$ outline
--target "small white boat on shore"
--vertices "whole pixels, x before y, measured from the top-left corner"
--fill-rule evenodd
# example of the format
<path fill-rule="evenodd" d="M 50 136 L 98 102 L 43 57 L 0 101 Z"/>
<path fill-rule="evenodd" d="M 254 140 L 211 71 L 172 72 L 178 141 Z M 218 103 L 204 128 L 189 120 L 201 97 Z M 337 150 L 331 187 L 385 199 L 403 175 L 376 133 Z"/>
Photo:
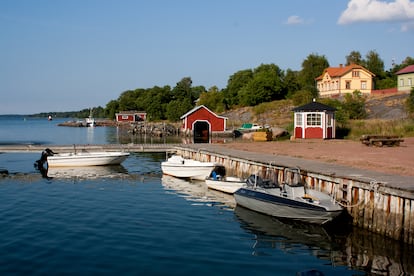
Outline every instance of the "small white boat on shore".
<path fill-rule="evenodd" d="M 165 161 L 161 163 L 161 167 L 163 174 L 164 174 L 180 178 L 187 178 L 197 180 L 205 180 L 210 174 L 214 168 L 218 164 L 211 162 L 203 162 L 190 159 L 185 159 L 182 157 L 177 155 L 173 155 Z"/>
<path fill-rule="evenodd" d="M 49 149 L 46 149 L 42 152 L 41 159 L 37 161 L 38 165 L 43 165 L 43 163 L 47 163 L 48 168 L 53 167 L 71 167 L 94 166 L 117 165 L 122 163 L 130 154 L 126 152 L 95 152 L 77 151 L 69 153 L 56 153 Z"/>
<path fill-rule="evenodd" d="M 246 181 L 246 179 L 241 178 L 233 176 L 226 176 L 225 168 L 222 166 L 216 166 L 218 167 L 214 168 L 211 174 L 205 181 L 208 188 L 222 192 L 230 194 L 232 194 L 245 185 Z"/>

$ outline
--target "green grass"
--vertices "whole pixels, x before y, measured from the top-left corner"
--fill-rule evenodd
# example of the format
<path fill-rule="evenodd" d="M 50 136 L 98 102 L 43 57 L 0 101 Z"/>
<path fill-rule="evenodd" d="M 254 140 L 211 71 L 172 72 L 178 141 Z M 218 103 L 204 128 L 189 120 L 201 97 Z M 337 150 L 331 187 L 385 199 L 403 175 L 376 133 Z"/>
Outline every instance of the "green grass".
<path fill-rule="evenodd" d="M 385 135 L 396 135 L 402 137 L 414 137 L 414 119 L 409 119 L 401 120 L 403 119 L 395 120 L 381 120 L 377 119 L 375 120 L 353 120 L 348 122 L 346 128 L 349 132 L 347 134 L 344 138 L 347 139 L 351 139 L 355 140 L 359 139 L 362 135 L 366 134 Z"/>

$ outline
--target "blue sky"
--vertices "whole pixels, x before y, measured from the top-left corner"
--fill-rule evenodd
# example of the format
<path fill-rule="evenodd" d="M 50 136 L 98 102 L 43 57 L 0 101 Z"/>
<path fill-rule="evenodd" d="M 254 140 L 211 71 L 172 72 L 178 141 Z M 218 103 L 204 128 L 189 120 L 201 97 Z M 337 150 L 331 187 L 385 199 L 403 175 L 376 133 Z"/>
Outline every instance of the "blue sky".
<path fill-rule="evenodd" d="M 414 2 L 407 0 L 384 1 L 376 0 L 294 0 L 285 1 L 265 0 L 154 0 L 0 0 L 0 114 L 27 114 L 52 111 L 74 111 L 96 106 L 105 106 L 110 100 L 117 99 L 122 92 L 131 89 L 169 85 L 173 87 L 184 77 L 191 77 L 194 86 L 202 85 L 208 88 L 215 85 L 221 89 L 225 87 L 230 76 L 240 70 L 255 68 L 261 64 L 275 63 L 283 70 L 300 70 L 302 61 L 312 54 L 324 55 L 332 66 L 338 66 L 351 51 L 359 51 L 363 57 L 371 50 L 376 51 L 384 61 L 386 71 L 390 68 L 393 60 L 400 64 L 407 56 L 414 57 Z"/>

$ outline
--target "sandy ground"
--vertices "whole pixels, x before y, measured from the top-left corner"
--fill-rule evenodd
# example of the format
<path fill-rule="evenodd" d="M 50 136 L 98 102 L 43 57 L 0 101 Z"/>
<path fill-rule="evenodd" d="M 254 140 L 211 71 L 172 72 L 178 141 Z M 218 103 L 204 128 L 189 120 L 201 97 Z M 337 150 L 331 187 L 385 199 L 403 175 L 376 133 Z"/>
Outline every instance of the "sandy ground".
<path fill-rule="evenodd" d="M 236 149 L 269 154 L 290 156 L 312 160 L 317 160 L 322 162 L 335 163 L 348 166 L 382 172 L 408 176 L 414 176 L 414 137 L 404 138 L 404 141 L 398 146 L 390 147 L 386 146 L 382 147 L 367 146 L 358 141 L 340 140 L 319 140 L 299 139 L 291 141 L 251 142 L 235 142 L 226 144 L 226 147 Z"/>

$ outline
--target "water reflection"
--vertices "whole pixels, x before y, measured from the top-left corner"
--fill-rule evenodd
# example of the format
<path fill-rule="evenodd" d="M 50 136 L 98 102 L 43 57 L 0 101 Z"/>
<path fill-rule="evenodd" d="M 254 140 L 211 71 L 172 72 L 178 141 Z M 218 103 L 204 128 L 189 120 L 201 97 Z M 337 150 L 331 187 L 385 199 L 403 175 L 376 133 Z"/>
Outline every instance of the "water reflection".
<path fill-rule="evenodd" d="M 204 181 L 191 181 L 170 176 L 166 175 L 162 175 L 162 184 L 165 190 L 172 192 L 190 201 L 194 204 L 217 205 L 223 205 L 230 208 L 234 208 L 236 206 L 235 201 L 233 195 L 230 195 L 216 191 L 208 189 L 208 188 Z"/>
<path fill-rule="evenodd" d="M 286 220 L 284 221 L 265 215 L 261 214 L 239 206 L 235 208 L 235 215 L 240 222 L 242 228 L 255 235 L 254 245 L 252 246 L 254 255 L 260 255 L 261 248 L 278 248 L 286 251 L 297 250 L 299 246 L 311 250 L 319 257 L 325 257 L 330 255 L 330 252 L 334 246 L 333 239 L 326 229 L 319 225 Z"/>
<path fill-rule="evenodd" d="M 202 204 L 207 206 L 218 205 L 233 209 L 236 218 L 240 223 L 241 227 L 253 235 L 252 254 L 259 256 L 272 254 L 272 250 L 280 250 L 299 255 L 303 254 L 315 256 L 333 266 L 338 265 L 376 275 L 414 275 L 414 247 L 392 240 L 365 230 L 353 227 L 348 224 L 337 221 L 333 224 L 323 226 L 288 220 L 281 220 L 246 209 L 235 204 L 234 197 L 217 191 L 209 190 L 204 181 L 189 181 L 169 176 L 162 175 L 162 184 L 164 189 L 190 201 L 195 205 Z"/>
<path fill-rule="evenodd" d="M 235 215 L 240 222 L 242 227 L 248 232 L 254 234 L 254 241 L 252 245 L 253 255 L 262 255 L 271 250 L 277 249 L 290 252 L 303 251 L 309 252 L 320 259 L 329 261 L 331 265 L 337 265 L 346 266 L 352 269 L 364 271 L 376 275 L 412 275 L 414 272 L 414 267 L 412 261 L 414 258 L 413 248 L 408 246 L 362 229 L 352 228 L 345 228 L 341 225 L 330 225 L 330 227 L 309 224 L 288 220 L 281 220 L 268 216 L 237 206 L 235 209 Z"/>
<path fill-rule="evenodd" d="M 47 170 L 47 177 L 52 178 L 60 178 L 81 179 L 86 179 L 109 178 L 114 178 L 118 177 L 128 176 L 128 171 L 121 165 L 114 166 L 99 166 L 77 167 L 52 167 Z"/>

